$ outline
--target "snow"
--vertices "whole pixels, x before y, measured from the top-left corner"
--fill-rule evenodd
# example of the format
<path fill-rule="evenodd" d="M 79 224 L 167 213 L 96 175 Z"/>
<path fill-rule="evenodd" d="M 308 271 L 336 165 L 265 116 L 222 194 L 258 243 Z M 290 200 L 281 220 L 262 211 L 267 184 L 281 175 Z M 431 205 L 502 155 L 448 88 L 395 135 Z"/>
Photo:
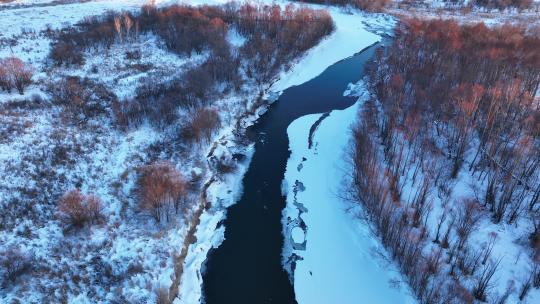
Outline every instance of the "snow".
<path fill-rule="evenodd" d="M 284 183 L 287 194 L 287 206 L 284 212 L 284 218 L 298 219 L 291 229 L 294 244 L 307 238 L 305 249 L 291 250 L 302 258 L 297 261 L 294 271 L 294 287 L 298 303 L 358 303 L 359 298 L 366 303 L 415 303 L 406 286 L 398 287 L 399 275 L 394 266 L 378 257 L 378 252 L 384 251 L 366 224 L 364 224 L 350 211 L 351 207 L 339 194 L 343 186 L 343 180 L 347 166 L 345 153 L 350 134 L 350 125 L 355 119 L 359 102 L 343 111 L 335 110 L 321 122 L 314 135 L 312 148 L 307 147 L 310 127 L 320 118 L 322 114 L 307 115 L 297 119 L 286 129 L 289 137 L 291 155 L 287 164 Z M 298 222 L 306 223 L 305 235 L 299 235 Z M 304 187 L 293 187 L 301 183 Z M 304 208 L 305 212 L 299 212 Z"/>
<path fill-rule="evenodd" d="M 402 7 L 396 5 L 390 6 L 386 8 L 386 13 L 399 17 L 409 18 L 432 19 L 453 19 L 461 23 L 472 24 L 483 22 L 489 26 L 501 26 L 508 23 L 513 24 L 525 25 L 527 28 L 533 29 L 540 24 L 540 16 L 538 7 L 534 7 L 530 10 L 520 11 L 514 8 L 506 9 L 502 12 L 496 9 L 488 9 L 475 6 L 470 11 L 464 10 L 462 4 L 453 4 L 448 1 L 425 1 L 419 4 L 409 1 L 399 1 L 407 3 Z M 538 5 L 540 1 L 535 0 Z M 469 1 L 464 1 L 465 4 Z"/>
<path fill-rule="evenodd" d="M 323 114 L 308 115 L 295 120 L 288 128 L 291 155 L 287 165 L 284 182 L 284 190 L 287 195 L 287 206 L 284 212 L 284 222 L 288 217 L 292 221 L 284 224 L 285 243 L 284 256 L 288 257 L 294 254 L 300 256 L 293 269 L 294 287 L 298 303 L 357 303 L 359 298 L 369 303 L 416 303 L 406 288 L 398 288 L 399 275 L 393 266 L 376 257 L 374 253 L 384 251 L 369 230 L 367 225 L 363 225 L 345 209 L 349 208 L 337 194 L 343 180 L 344 152 L 349 136 L 349 125 L 354 121 L 358 104 L 343 111 L 333 111 L 321 124 L 315 133 L 313 149 L 308 148 L 309 129 Z M 354 54 L 366 47 L 380 41 L 380 36 L 368 31 L 369 27 L 381 28 L 386 30 L 394 25 L 393 20 L 383 15 L 349 14 L 338 8 L 328 8 L 336 26 L 334 33 L 308 52 L 291 71 L 283 73 L 270 90 L 279 93 L 289 87 L 301 84 L 317 76 L 329 66 L 338 61 Z"/>
<path fill-rule="evenodd" d="M 0 11 L 0 20 L 3 20 L 0 24 L 0 37 L 7 37 L 14 34 L 19 34 L 25 29 L 29 29 L 37 32 L 45 29 L 49 26 L 53 28 L 58 28 L 73 24 L 81 20 L 86 16 L 99 15 L 109 10 L 126 10 L 137 9 L 148 2 L 144 0 L 97 0 L 94 1 L 42 7 L 34 6 L 19 8 L 7 8 Z M 21 18 L 24 18 L 25 23 L 21 25 Z"/>
<path fill-rule="evenodd" d="M 246 40 L 242 35 L 240 35 L 236 29 L 230 29 L 228 32 L 227 40 L 235 47 L 239 48 L 243 46 Z"/>
<path fill-rule="evenodd" d="M 293 274 L 295 291 L 299 303 L 357 303 L 359 298 L 368 303 L 415 303 L 405 283 L 400 290 L 396 290 L 400 277 L 395 267 L 386 261 L 384 250 L 366 224 L 351 214 L 361 214 L 340 198 L 345 171 L 351 171 L 343 160 L 350 123 L 355 120 L 357 104 L 344 111 L 334 111 L 323 121 L 316 131 L 314 148 L 309 149 L 307 139 L 311 125 L 320 118 L 322 114 L 310 115 L 300 118 L 291 124 L 288 130 L 291 154 L 288 164 L 283 187 L 287 197 L 287 206 L 284 212 L 284 230 L 286 245 L 284 257 L 286 265 Z M 509 299 L 509 303 L 517 303 L 520 284 L 524 282 L 532 264 L 530 259 L 522 247 L 526 243 L 527 225 L 523 223 L 494 225 L 487 215 L 471 237 L 470 243 L 478 250 L 485 246 L 490 234 L 496 232 L 497 238 L 493 251 L 493 257 L 504 257 L 501 268 L 497 271 L 491 301 L 503 294 L 508 286 L 514 285 L 514 290 Z M 271 89 L 279 93 L 289 86 L 297 85 L 318 75 L 317 71 L 325 68 L 324 60 L 311 59 L 320 51 L 330 57 L 333 51 L 322 51 L 326 41 L 339 38 L 340 26 L 348 22 L 347 14 L 342 17 L 332 8 L 331 12 L 337 27 L 336 32 L 307 54 L 298 64 L 303 70 L 286 72 Z M 453 189 L 457 197 L 466 195 L 472 191 L 470 185 L 474 183 L 470 178 L 461 177 Z M 435 220 L 442 212 L 440 202 L 436 202 L 428 224 L 433 229 Z M 494 25 L 504 23 L 507 17 L 500 16 L 484 16 L 480 19 Z M 540 290 L 532 289 L 523 303 L 537 303 L 540 295 Z M 344 48 L 336 51 L 348 52 L 348 43 L 338 42 L 330 45 Z M 359 86 L 350 86 L 345 93 L 358 92 Z M 470 17 L 461 17 L 461 21 L 469 22 Z M 539 22 L 536 15 L 529 24 Z M 413 193 L 414 189 L 406 189 L 404 194 Z M 358 43 L 361 39 L 343 40 Z M 299 256 L 291 260 L 286 259 L 291 256 Z M 384 23 L 377 25 L 384 29 Z"/>
<path fill-rule="evenodd" d="M 300 216 L 307 226 L 306 234 L 300 224 L 290 228 L 290 235 L 295 247 L 286 249 L 303 257 L 294 271 L 295 288 L 299 303 L 357 303 L 359 298 L 368 303 L 413 303 L 405 284 L 398 288 L 400 276 L 367 226 L 355 216 L 356 210 L 338 197 L 346 163 L 342 160 L 348 136 L 348 129 L 356 114 L 359 103 L 343 111 L 333 111 L 321 124 L 315 134 L 313 149 L 307 148 L 307 135 L 310 127 L 320 114 L 299 118 L 289 128 L 292 155 L 287 165 L 284 187 L 288 195 L 285 215 L 298 219 L 301 206 L 293 204 L 293 189 L 306 189 L 297 193 L 296 198 L 308 210 Z M 164 234 L 135 219 L 127 224 L 120 221 L 125 204 L 133 204 L 129 197 L 133 184 L 134 173 L 126 169 L 146 163 L 145 149 L 161 140 L 160 134 L 146 126 L 127 134 L 110 131 L 105 124 L 98 139 L 88 132 L 77 134 L 73 142 L 87 144 L 93 142 L 91 153 L 78 164 L 75 172 L 57 172 L 69 180 L 78 175 L 84 177 L 83 192 L 94 191 L 103 199 L 109 223 L 92 228 L 80 248 L 69 249 L 76 258 L 64 257 L 58 263 L 58 268 L 76 269 L 95 256 L 102 256 L 104 264 L 112 265 L 113 274 L 123 275 L 132 266 L 140 266 L 142 272 L 131 276 L 117 289 L 105 290 L 96 287 L 97 296 L 113 301 L 119 292 L 130 302 L 154 300 L 156 288 L 168 288 L 174 281 L 174 257 L 184 244 L 186 229 L 181 223 Z M 52 0 L 17 0 L 0 6 L 0 58 L 16 55 L 39 70 L 48 54 L 50 38 L 40 32 L 48 27 L 59 28 L 78 22 L 86 16 L 101 14 L 108 10 L 138 10 L 148 0 L 100 0 L 55 5 Z M 209 250 L 220 245 L 223 240 L 225 227 L 220 224 L 225 217 L 225 208 L 235 203 L 242 192 L 242 178 L 254 153 L 253 146 L 235 142 L 233 137 L 235 109 L 229 113 L 220 113 L 228 123 L 218 136 L 212 156 L 231 159 L 233 153 L 243 153 L 247 159 L 237 163 L 236 173 L 218 177 L 207 190 L 208 200 L 213 206 L 202 213 L 196 233 L 196 242 L 189 245 L 176 303 L 197 303 L 201 301 L 202 271 Z M 267 90 L 270 95 L 313 79 L 331 65 L 380 40 L 379 34 L 394 26 L 394 19 L 384 14 L 368 14 L 331 7 L 307 4 L 311 7 L 328 9 L 336 25 L 335 31 L 303 56 Z M 79 74 L 104 81 L 120 97 L 131 97 L 139 79 L 162 71 L 172 76 L 189 64 L 200 62 L 204 56 L 183 58 L 156 46 L 156 37 L 148 36 L 130 45 L 141 49 L 143 55 L 142 64 L 154 64 L 150 71 L 142 73 L 133 69 L 120 74 L 118 70 L 126 70 L 122 47 L 116 45 L 102 55 L 99 50 L 88 52 L 86 65 L 80 71 L 62 71 L 72 75 Z M 10 144 L 0 144 L 0 162 L 19 168 L 34 166 L 14 158 L 28 155 L 27 146 L 45 150 L 50 143 L 47 139 L 58 114 L 38 111 L 19 119 L 33 123 Z M 51 252 L 62 247 L 63 232 L 58 222 L 35 229 L 33 238 L 22 243 L 24 249 L 35 251 L 35 257 L 54 261 L 59 256 L 50 256 Z M 38 188 L 32 178 L 13 174 L 1 184 L 9 190 L 19 187 Z M 188 158 L 181 166 L 182 171 L 208 178 L 207 165 Z M 37 94 L 45 97 L 37 85 L 30 88 L 23 97 L 15 93 L 0 95 L 0 105 L 7 100 L 26 100 Z M 494 251 L 519 259 L 515 252 L 503 252 L 504 247 L 516 240 L 512 233 L 502 236 Z M 182 1 L 166 0 L 156 2 L 160 5 L 183 3 L 195 5 L 222 4 L 227 0 L 204 0 Z M 75 303 L 91 303 L 95 299 L 83 289 L 79 295 L 69 295 L 69 301 Z M 232 46 L 239 47 L 246 41 L 232 28 L 227 37 Z M 249 126 L 267 110 L 263 105 L 255 114 L 245 118 L 241 125 Z M 0 192 L 0 201 L 17 196 L 18 190 Z M 109 186 L 119 182 L 123 173 L 129 173 L 126 182 L 117 190 Z M 2 235 L 0 241 L 3 245 L 19 242 L 15 238 Z M 37 293 L 26 293 L 26 300 L 43 301 Z M 23 232 L 26 224 L 21 222 L 13 235 Z M 39 81 L 50 77 L 42 72 L 34 77 Z M 92 76 L 90 72 L 93 65 L 99 66 L 99 73 Z M 255 100 L 254 96 L 235 96 L 239 100 Z M 288 1 L 277 1 L 279 5 L 287 5 Z M 478 235 L 492 231 L 484 228 Z M 13 299 L 2 295 L 0 301 Z M 13 46 L 9 42 L 13 37 L 17 40 Z M 96 252 L 87 253 L 88 247 Z M 513 278 L 520 273 L 507 275 Z M 296 170 L 302 162 L 302 170 Z M 526 261 L 518 263 L 522 268 Z M 539 290 L 532 290 L 530 296 Z"/>
<path fill-rule="evenodd" d="M 35 86 L 29 86 L 29 87 L 25 89 L 24 93 L 22 95 L 17 92 L 14 90 L 10 93 L 3 91 L 0 92 L 0 104 L 15 101 L 22 101 L 31 99 L 36 98 L 43 98 L 44 96 L 41 90 Z"/>
<path fill-rule="evenodd" d="M 47 3 L 55 0 L 17 0 L 17 4 L 24 4 L 24 6 L 11 5 L 15 3 L 13 2 L 0 7 L 0 58 L 16 55 L 23 60 L 36 66 L 41 64 L 45 60 L 50 48 L 50 38 L 42 32 L 48 28 L 59 29 L 75 24 L 87 16 L 100 15 L 108 11 L 136 11 L 149 2 L 148 0 L 111 0 L 75 1 L 66 4 L 56 3 Z M 155 1 L 158 6 L 175 3 L 179 1 L 159 1 Z"/>
<path fill-rule="evenodd" d="M 127 43 L 128 47 L 122 44 L 114 44 L 110 47 L 103 49 L 100 48 L 85 52 L 85 62 L 83 66 L 70 69 L 61 68 L 61 73 L 75 76 L 86 77 L 90 79 L 107 83 L 110 90 L 121 100 L 135 97 L 135 90 L 145 78 L 156 79 L 163 83 L 177 77 L 188 69 L 200 64 L 207 58 L 208 53 L 194 54 L 190 56 L 180 56 L 168 51 L 159 38 L 152 34 L 140 35 L 136 40 Z M 126 58 L 126 48 L 133 52 L 136 51 L 140 54 L 141 59 L 130 59 Z"/>

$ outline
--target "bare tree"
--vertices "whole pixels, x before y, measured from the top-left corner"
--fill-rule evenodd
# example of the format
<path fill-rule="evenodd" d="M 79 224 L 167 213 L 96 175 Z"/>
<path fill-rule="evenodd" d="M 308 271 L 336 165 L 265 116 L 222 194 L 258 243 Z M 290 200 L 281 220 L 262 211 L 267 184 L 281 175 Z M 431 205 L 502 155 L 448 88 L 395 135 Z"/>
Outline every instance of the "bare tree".
<path fill-rule="evenodd" d="M 75 227 L 82 227 L 87 223 L 91 223 L 97 220 L 101 217 L 101 200 L 96 196 L 92 194 L 88 196 L 84 195 L 79 189 L 72 189 L 74 190 L 67 191 L 60 199 L 58 203 L 58 209 L 61 215 L 61 217 Z"/>
<path fill-rule="evenodd" d="M 205 140 L 206 142 L 210 141 L 213 133 L 220 127 L 221 123 L 220 118 L 218 113 L 215 109 L 207 108 L 203 108 L 195 111 L 195 112 L 184 127 L 182 131 L 182 134 L 185 139 L 197 141 Z"/>
<path fill-rule="evenodd" d="M 522 284 L 519 294 L 519 300 L 522 301 L 524 300 L 530 289 L 532 285 L 532 276 L 528 276 L 524 282 Z"/>
<path fill-rule="evenodd" d="M 116 31 L 119 38 L 120 43 L 122 43 L 122 21 L 120 16 L 115 16 L 114 19 L 114 27 Z"/>
<path fill-rule="evenodd" d="M 485 301 L 487 292 L 491 286 L 492 281 L 493 277 L 497 270 L 503 258 L 501 258 L 496 261 L 491 261 L 484 266 L 480 275 L 477 279 L 477 282 L 473 290 L 473 293 L 476 299 L 483 301 Z"/>
<path fill-rule="evenodd" d="M 469 237 L 472 232 L 477 226 L 481 217 L 481 212 L 479 204 L 476 200 L 472 199 L 464 199 L 459 201 L 461 205 L 456 208 L 456 222 L 455 220 L 456 226 L 455 228 L 456 232 L 457 237 L 458 235 L 457 251 L 461 250 L 467 241 Z"/>
<path fill-rule="evenodd" d="M 487 244 L 484 248 L 483 251 L 482 260 L 482 264 L 485 265 L 489 258 L 496 242 L 497 238 L 497 234 L 496 232 L 493 232 L 489 233 L 489 239 Z"/>
<path fill-rule="evenodd" d="M 124 14 L 123 19 L 123 23 L 125 27 L 126 31 L 126 39 L 129 39 L 130 37 L 130 32 L 133 25 L 133 21 L 132 20 L 128 14 Z"/>
<path fill-rule="evenodd" d="M 445 207 L 442 212 L 439 216 L 438 218 L 436 231 L 435 238 L 433 241 L 435 243 L 439 243 L 440 231 L 443 224 L 446 220 L 448 212 L 448 209 Z"/>

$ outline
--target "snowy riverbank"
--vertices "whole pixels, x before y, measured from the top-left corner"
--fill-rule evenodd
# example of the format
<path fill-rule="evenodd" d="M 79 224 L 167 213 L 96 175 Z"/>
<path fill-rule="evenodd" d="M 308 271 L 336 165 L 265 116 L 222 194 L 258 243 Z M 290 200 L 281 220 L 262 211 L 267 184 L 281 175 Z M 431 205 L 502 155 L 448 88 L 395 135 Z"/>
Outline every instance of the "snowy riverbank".
<path fill-rule="evenodd" d="M 304 116 L 294 121 L 288 128 L 291 155 L 287 165 L 283 189 L 287 195 L 287 208 L 283 211 L 286 243 L 285 256 L 295 255 L 299 257 L 293 266 L 294 284 L 297 303 L 358 303 L 358 299 L 362 299 L 365 303 L 416 303 L 410 295 L 406 283 L 401 283 L 399 272 L 385 257 L 384 250 L 367 225 L 358 219 L 355 209 L 344 200 L 342 195 L 347 164 L 345 152 L 350 136 L 350 125 L 354 122 L 361 99 L 352 106 L 342 111 L 333 111 L 328 114 L 316 114 Z"/>

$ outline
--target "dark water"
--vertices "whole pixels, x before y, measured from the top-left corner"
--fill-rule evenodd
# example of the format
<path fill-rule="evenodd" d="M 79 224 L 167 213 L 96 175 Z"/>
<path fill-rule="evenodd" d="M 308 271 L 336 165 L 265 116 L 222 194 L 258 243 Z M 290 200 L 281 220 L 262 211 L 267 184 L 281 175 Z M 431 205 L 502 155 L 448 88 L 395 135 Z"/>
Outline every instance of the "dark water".
<path fill-rule="evenodd" d="M 286 129 L 293 120 L 307 114 L 327 112 L 336 109 L 343 109 L 352 105 L 356 99 L 341 96 L 349 83 L 358 81 L 363 75 L 363 65 L 372 57 L 377 46 L 372 46 L 354 56 L 337 63 L 327 69 L 319 76 L 305 84 L 287 89 L 256 124 L 248 130 L 252 139 L 256 142 L 255 152 L 250 166 L 243 180 L 244 192 L 239 202 L 229 208 L 225 222 L 225 240 L 221 246 L 210 253 L 204 276 L 204 293 L 207 304 L 244 304 L 276 303 L 281 304 L 296 303 L 293 288 L 281 264 L 281 257 L 283 242 L 281 219 L 281 212 L 285 205 L 285 198 L 281 193 L 281 185 L 289 153 Z"/>

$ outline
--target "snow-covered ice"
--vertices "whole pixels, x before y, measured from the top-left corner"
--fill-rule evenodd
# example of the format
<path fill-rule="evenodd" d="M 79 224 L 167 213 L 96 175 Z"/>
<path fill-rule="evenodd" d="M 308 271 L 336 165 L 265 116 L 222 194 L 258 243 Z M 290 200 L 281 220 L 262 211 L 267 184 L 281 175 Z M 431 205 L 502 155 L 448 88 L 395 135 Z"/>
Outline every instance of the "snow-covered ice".
<path fill-rule="evenodd" d="M 406 284 L 399 284 L 400 275 L 390 262 L 380 256 L 384 250 L 366 224 L 362 223 L 350 210 L 351 206 L 340 195 L 347 165 L 345 153 L 350 134 L 350 125 L 355 119 L 359 102 L 347 109 L 333 111 L 321 122 L 314 135 L 311 150 L 308 145 L 308 137 L 311 126 L 320 118 L 322 114 L 307 115 L 297 119 L 288 128 L 291 155 L 286 168 L 284 186 L 287 193 L 287 206 L 284 212 L 284 218 L 296 219 L 301 218 L 297 223 L 290 226 L 293 231 L 292 239 L 295 244 L 306 238 L 305 250 L 300 246 L 294 246 L 301 249 L 291 251 L 302 258 L 296 262 L 294 273 L 294 286 L 297 300 L 300 304 L 333 303 L 358 303 L 360 298 L 365 303 L 415 303 Z M 300 221 L 305 224 L 305 236 L 298 236 Z M 300 183 L 303 187 L 294 187 Z M 306 211 L 299 214 L 300 209 Z"/>
<path fill-rule="evenodd" d="M 293 272 L 294 285 L 297 301 L 301 303 L 358 303 L 359 298 L 368 303 L 416 303 L 405 284 L 399 284 L 400 274 L 380 253 L 385 251 L 370 230 L 351 213 L 348 206 L 339 195 L 344 176 L 344 153 L 349 137 L 349 127 L 356 117 L 358 103 L 344 111 L 333 111 L 321 123 L 314 134 L 314 143 L 310 150 L 308 143 L 310 128 L 323 114 L 308 115 L 295 120 L 288 128 L 291 155 L 287 165 L 284 183 L 284 191 L 287 195 L 287 206 L 283 212 L 285 241 L 284 258 L 288 259 L 293 255 L 298 256 Z M 379 41 L 381 37 L 368 30 L 368 26 L 385 29 L 392 28 L 394 20 L 383 15 L 365 15 L 358 13 L 350 14 L 338 8 L 328 8 L 336 25 L 334 33 L 308 52 L 297 64 L 296 68 L 282 74 L 280 79 L 271 87 L 271 91 L 279 93 L 291 86 L 299 85 L 316 77 L 329 66 Z"/>

